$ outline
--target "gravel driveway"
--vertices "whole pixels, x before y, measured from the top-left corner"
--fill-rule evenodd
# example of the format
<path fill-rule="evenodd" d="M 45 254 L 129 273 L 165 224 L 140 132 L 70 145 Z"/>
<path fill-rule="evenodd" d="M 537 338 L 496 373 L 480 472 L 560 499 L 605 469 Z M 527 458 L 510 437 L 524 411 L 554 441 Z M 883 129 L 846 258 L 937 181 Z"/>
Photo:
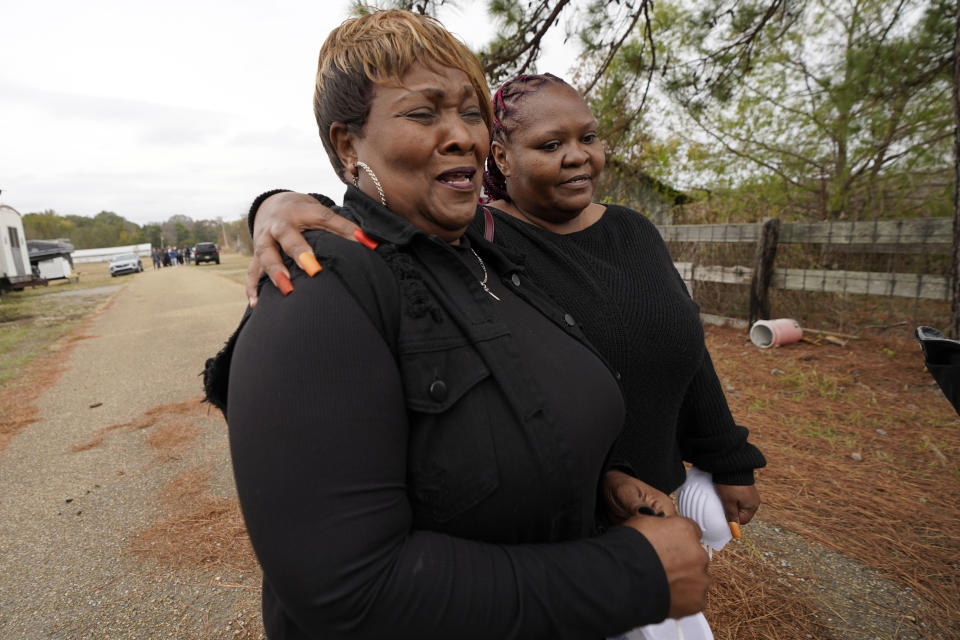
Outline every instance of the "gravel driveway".
<path fill-rule="evenodd" d="M 176 513 L 179 507 L 168 498 L 177 478 L 201 479 L 191 489 L 207 501 L 234 499 L 224 422 L 220 414 L 197 402 L 202 390 L 199 375 L 206 358 L 216 352 L 236 324 L 246 304 L 242 286 L 209 270 L 184 266 L 131 276 L 119 291 L 99 293 L 112 296 L 109 306 L 91 323 L 70 354 L 66 371 L 38 401 L 41 419 L 14 438 L 0 456 L 0 637 L 5 640 L 36 639 L 259 638 L 256 570 L 237 575 L 214 558 L 189 569 L 136 550 L 138 536 Z"/>

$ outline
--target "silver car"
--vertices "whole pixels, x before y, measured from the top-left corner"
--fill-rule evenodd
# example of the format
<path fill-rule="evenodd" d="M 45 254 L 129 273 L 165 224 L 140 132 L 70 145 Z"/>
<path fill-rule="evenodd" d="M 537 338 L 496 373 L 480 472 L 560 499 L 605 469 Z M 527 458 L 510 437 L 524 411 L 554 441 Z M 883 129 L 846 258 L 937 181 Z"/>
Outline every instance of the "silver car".
<path fill-rule="evenodd" d="M 111 277 L 128 273 L 142 272 L 143 268 L 141 260 L 135 253 L 124 253 L 113 257 L 110 261 L 109 268 Z"/>

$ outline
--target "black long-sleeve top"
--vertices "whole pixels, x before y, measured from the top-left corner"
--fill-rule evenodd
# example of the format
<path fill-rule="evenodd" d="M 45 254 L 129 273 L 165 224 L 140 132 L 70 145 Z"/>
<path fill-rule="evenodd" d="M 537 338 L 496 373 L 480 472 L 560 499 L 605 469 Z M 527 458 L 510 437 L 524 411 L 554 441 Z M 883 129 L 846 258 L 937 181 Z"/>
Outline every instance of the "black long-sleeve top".
<path fill-rule="evenodd" d="M 566 234 L 552 233 L 490 207 L 494 217 L 494 242 L 521 257 L 531 277 L 559 304 L 577 318 L 586 336 L 621 375 L 626 407 L 626 424 L 611 457 L 610 465 L 629 469 L 635 476 L 668 493 L 676 489 L 685 479 L 684 459 L 711 473 L 716 483 L 746 485 L 754 483 L 753 469 L 766 465 L 762 453 L 747 441 L 748 430 L 735 423 L 705 344 L 698 306 L 690 297 L 655 226 L 644 215 L 620 205 L 608 205 L 600 220 L 582 231 Z M 484 215 L 477 215 L 472 227 L 476 233 L 483 233 Z"/>
<path fill-rule="evenodd" d="M 296 290 L 285 299 L 273 287 L 263 287 L 259 304 L 208 372 L 208 390 L 228 389 L 227 412 L 237 487 L 251 540 L 264 571 L 264 620 L 271 640 L 310 638 L 601 638 L 666 617 L 669 597 L 664 572 L 650 544 L 633 528 L 615 527 L 592 539 L 596 488 L 604 458 L 622 423 L 622 404 L 613 375 L 580 336 L 576 320 L 536 293 L 525 272 L 475 237 L 456 249 L 428 238 L 351 188 L 343 210 L 382 244 L 376 253 L 321 232 L 307 236 L 325 269 L 312 279 L 292 266 Z M 497 302 L 478 286 L 483 273 L 470 247 L 483 258 Z"/>

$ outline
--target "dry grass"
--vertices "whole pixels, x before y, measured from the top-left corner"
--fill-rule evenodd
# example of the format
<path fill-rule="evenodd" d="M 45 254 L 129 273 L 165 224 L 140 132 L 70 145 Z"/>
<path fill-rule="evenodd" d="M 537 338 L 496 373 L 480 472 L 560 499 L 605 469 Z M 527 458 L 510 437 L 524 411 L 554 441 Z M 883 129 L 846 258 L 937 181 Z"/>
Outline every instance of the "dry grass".
<path fill-rule="evenodd" d="M 259 568 L 248 537 L 239 507 L 235 499 L 215 497 L 209 494 L 209 468 L 198 467 L 182 472 L 163 491 L 162 498 L 171 514 L 133 537 L 130 544 L 131 552 L 143 558 L 149 558 L 168 568 L 183 570 L 206 570 L 219 588 L 242 590 L 246 595 L 239 600 L 238 608 L 251 614 L 244 622 L 234 619 L 231 634 L 224 631 L 222 614 L 206 621 L 205 637 L 227 637 L 237 640 L 262 640 L 262 621 L 251 613 L 259 610 L 260 591 L 258 587 L 222 579 L 220 573 L 231 573 L 237 580 L 259 573 Z"/>
<path fill-rule="evenodd" d="M 194 425 L 181 423 L 179 424 L 168 424 L 158 427 L 148 436 L 147 441 L 149 445 L 174 459 L 178 459 L 180 453 L 188 444 L 199 436 L 200 430 Z"/>
<path fill-rule="evenodd" d="M 239 609 L 249 612 L 257 611 L 259 606 L 259 588 L 223 579 L 219 574 L 231 574 L 236 579 L 258 574 L 259 570 L 236 498 L 215 497 L 210 491 L 211 466 L 207 465 L 188 469 L 178 474 L 163 490 L 160 497 L 168 515 L 134 536 L 129 544 L 131 552 L 141 557 L 152 559 L 164 567 L 179 570 L 199 570 L 207 572 L 218 587 L 243 590 L 247 595 L 240 599 Z M 104 432 L 120 428 L 129 431 L 149 429 L 146 441 L 154 451 L 159 463 L 164 464 L 181 459 L 202 433 L 195 420 L 208 417 L 210 409 L 199 397 L 187 401 L 154 407 L 137 420 L 107 428 Z M 223 615 L 217 615 L 207 622 L 206 637 L 228 637 L 243 640 L 255 640 L 261 637 L 262 625 L 258 619 L 248 619 L 242 625 L 235 619 L 232 626 L 233 632 L 223 636 Z"/>
<path fill-rule="evenodd" d="M 134 537 L 131 546 L 136 553 L 153 558 L 172 568 L 192 568 L 213 567 L 232 570 L 241 574 L 248 574 L 257 570 L 257 566 L 236 499 L 212 497 L 209 493 L 209 469 L 195 468 L 179 474 L 163 492 L 163 500 L 173 514 Z"/>
<path fill-rule="evenodd" d="M 139 419 L 102 428 L 91 440 L 74 445 L 70 450 L 75 453 L 88 450 L 103 444 L 107 435 L 115 430 L 137 431 L 160 425 L 157 430 L 148 437 L 147 441 L 157 452 L 162 459 L 177 459 L 183 447 L 200 434 L 198 427 L 183 420 L 190 417 L 202 417 L 208 415 L 210 407 L 204 403 L 202 397 L 196 397 L 185 401 L 156 406 L 145 412 Z"/>
<path fill-rule="evenodd" d="M 104 443 L 106 433 L 110 430 L 118 428 L 124 425 L 114 425 L 114 426 L 103 429 L 92 439 L 83 443 L 77 444 L 71 448 L 71 452 L 76 453 L 89 450 L 99 446 Z"/>
<path fill-rule="evenodd" d="M 731 407 L 738 420 L 752 428 L 752 440 L 764 450 L 769 466 L 758 474 L 764 502 L 760 516 L 831 550 L 844 553 L 903 586 L 909 586 L 925 602 L 924 623 L 949 638 L 960 625 L 960 455 L 960 434 L 957 418 L 924 369 L 919 351 L 906 329 L 848 342 L 845 348 L 827 344 L 802 343 L 763 352 L 748 344 L 744 333 L 728 329 L 710 329 L 709 345 L 720 375 L 728 386 Z"/>
<path fill-rule="evenodd" d="M 78 342 L 91 336 L 85 334 L 69 335 L 60 335 L 53 339 L 48 338 L 49 334 L 43 333 L 45 339 L 38 339 L 30 348 L 36 351 L 27 360 L 29 366 L 19 366 L 15 372 L 0 389 L 0 454 L 14 436 L 38 419 L 39 413 L 34 403 L 39 396 L 52 386 L 64 371 L 66 361 Z M 81 330 L 89 325 L 97 314 L 105 308 L 102 304 L 99 309 L 85 321 L 79 325 Z"/>
<path fill-rule="evenodd" d="M 766 562 L 754 549 L 740 545 L 728 545 L 722 552 L 715 554 L 710 569 L 713 580 L 705 613 L 718 640 L 743 640 L 747 639 L 784 640 L 799 638 L 825 638 L 827 629 L 818 621 L 817 613 L 822 610 L 820 603 L 809 592 L 798 588 L 798 582 L 784 580 L 777 569 Z"/>
<path fill-rule="evenodd" d="M 31 402 L 42 390 L 32 394 L 32 398 L 25 393 L 11 389 L 0 390 L 0 452 L 2 452 L 13 437 L 28 425 L 38 420 L 38 410 L 31 404 L 23 404 L 27 402 Z M 49 386 L 52 382 L 47 384 L 45 388 Z"/>
<path fill-rule="evenodd" d="M 0 301 L 0 454 L 15 435 L 39 417 L 34 401 L 58 379 L 72 350 L 79 341 L 93 337 L 85 332 L 95 317 L 108 308 L 111 299 L 102 294 L 87 296 L 59 296 L 55 294 L 109 284 L 110 277 L 106 264 L 85 266 L 79 282 L 55 281 L 46 287 L 6 293 Z"/>
<path fill-rule="evenodd" d="M 236 498 L 215 497 L 210 491 L 210 464 L 188 469 L 180 473 L 161 491 L 160 498 L 167 515 L 132 537 L 129 544 L 130 552 L 141 558 L 153 560 L 165 569 L 203 571 L 218 588 L 242 590 L 246 595 L 232 601 L 232 611 L 212 611 L 204 615 L 203 637 L 254 640 L 261 638 L 262 624 L 253 614 L 259 607 L 259 587 L 221 578 L 221 574 L 232 576 L 235 581 L 259 572 Z M 136 432 L 146 430 L 145 441 L 154 452 L 157 463 L 162 466 L 184 460 L 203 432 L 196 421 L 209 417 L 210 407 L 197 397 L 186 401 L 153 407 L 135 420 L 105 427 L 91 441 L 74 446 L 72 451 L 82 451 L 101 445 L 112 432 Z M 237 610 L 248 612 L 247 619 L 229 619 Z M 224 632 L 229 622 L 231 633 Z"/>
<path fill-rule="evenodd" d="M 203 565 L 227 566 L 248 572 L 256 568 L 236 499 L 212 497 L 209 493 L 209 468 L 197 468 L 180 473 L 160 496 L 172 515 L 136 536 L 132 546 L 136 552 L 153 557 L 175 568 L 197 567 Z M 102 444 L 109 433 L 120 430 L 128 432 L 150 429 L 145 441 L 155 451 L 158 461 L 163 463 L 182 459 L 185 452 L 203 433 L 193 420 L 208 416 L 209 408 L 199 396 L 186 401 L 157 406 L 145 412 L 143 416 L 133 421 L 108 426 L 100 430 L 93 440 L 73 446 L 73 452 L 85 451 Z"/>
<path fill-rule="evenodd" d="M 155 558 L 164 564 L 176 568 L 211 566 L 231 568 L 243 573 L 254 572 L 256 565 L 236 499 L 211 496 L 209 489 L 210 467 L 198 467 L 180 473 L 162 492 L 161 499 L 171 515 L 137 535 L 131 547 L 137 553 Z M 147 411 L 139 419 L 103 428 L 94 441 L 76 446 L 74 450 L 85 450 L 101 443 L 107 434 L 115 430 L 134 431 L 149 429 L 146 441 L 156 454 L 160 463 L 182 459 L 184 453 L 202 433 L 195 420 L 208 417 L 209 406 L 197 397 L 186 401 L 157 406 Z"/>

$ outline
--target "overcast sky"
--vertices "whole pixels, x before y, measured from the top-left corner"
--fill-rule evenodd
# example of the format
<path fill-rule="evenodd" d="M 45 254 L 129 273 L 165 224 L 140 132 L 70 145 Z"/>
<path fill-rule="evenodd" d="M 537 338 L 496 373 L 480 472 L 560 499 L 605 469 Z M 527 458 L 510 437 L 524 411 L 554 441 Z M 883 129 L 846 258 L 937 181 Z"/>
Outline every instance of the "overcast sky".
<path fill-rule="evenodd" d="M 131 0 L 39 0 L 4 3 L 0 40 L 0 201 L 24 214 L 52 209 L 61 214 L 93 215 L 107 209 L 139 224 L 162 221 L 174 214 L 230 220 L 243 216 L 252 198 L 268 188 L 281 187 L 339 195 L 344 191 L 329 165 L 318 136 L 312 112 L 312 88 L 317 53 L 328 31 L 347 17 L 348 0 L 230 0 L 170 0 L 160 3 Z M 491 27 L 480 2 L 465 3 L 441 16 L 445 24 L 475 49 L 490 39 Z M 566 76 L 575 53 L 557 37 L 539 68 Z"/>

